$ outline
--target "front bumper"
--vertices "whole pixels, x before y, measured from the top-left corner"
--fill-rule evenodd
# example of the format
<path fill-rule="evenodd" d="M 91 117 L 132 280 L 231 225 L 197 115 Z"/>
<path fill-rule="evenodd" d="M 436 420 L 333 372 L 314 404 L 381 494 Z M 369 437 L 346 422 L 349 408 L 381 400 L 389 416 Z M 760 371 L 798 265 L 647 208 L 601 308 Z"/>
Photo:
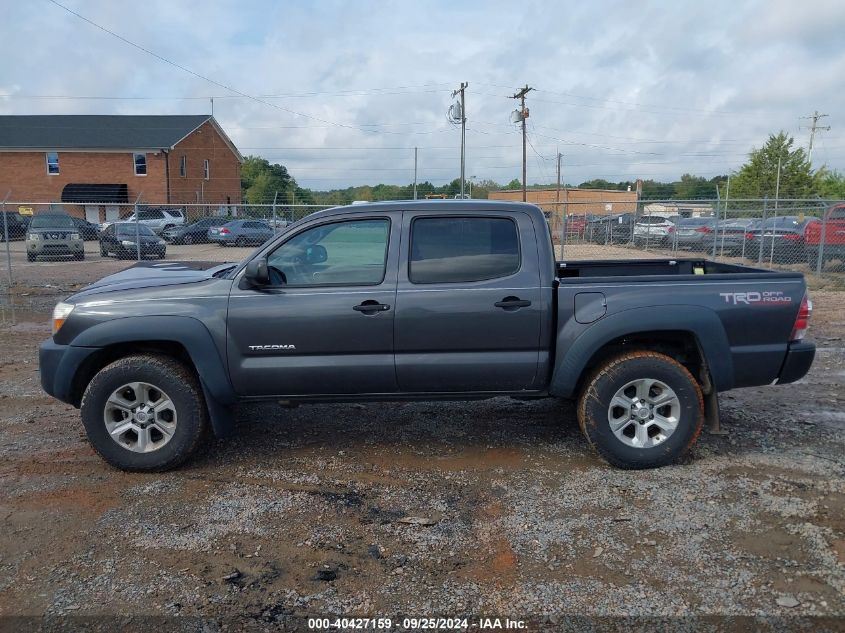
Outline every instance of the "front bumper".
<path fill-rule="evenodd" d="M 101 348 L 83 347 L 56 344 L 51 337 L 45 340 L 39 348 L 39 366 L 41 385 L 45 392 L 62 401 L 78 407 L 81 401 L 82 393 L 75 393 L 74 384 L 74 379 L 85 362 Z"/>
<path fill-rule="evenodd" d="M 803 341 L 796 341 L 789 344 L 785 359 L 778 375 L 777 384 L 785 384 L 794 382 L 805 376 L 808 372 L 814 359 L 816 348 L 814 343 Z"/>
<path fill-rule="evenodd" d="M 27 240 L 26 245 L 28 253 L 35 256 L 59 256 L 76 255 L 84 252 L 84 241 L 80 239 L 78 240 Z"/>

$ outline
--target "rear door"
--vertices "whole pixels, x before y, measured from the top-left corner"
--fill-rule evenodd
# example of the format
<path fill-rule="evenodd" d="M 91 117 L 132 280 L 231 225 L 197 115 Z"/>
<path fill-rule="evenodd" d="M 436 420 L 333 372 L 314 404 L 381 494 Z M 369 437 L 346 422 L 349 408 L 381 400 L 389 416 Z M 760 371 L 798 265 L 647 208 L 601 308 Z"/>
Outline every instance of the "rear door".
<path fill-rule="evenodd" d="M 467 215 L 427 214 L 421 211 L 404 213 L 395 322 L 396 371 L 400 390 L 405 392 L 517 391 L 534 389 L 537 382 L 541 320 L 543 313 L 535 229 L 528 214 L 496 212 Z"/>
<path fill-rule="evenodd" d="M 373 215 L 334 216 L 304 227 L 289 236 L 267 256 L 273 285 L 260 288 L 235 287 L 230 297 L 228 316 L 228 360 L 232 382 L 238 393 L 245 396 L 363 394 L 391 393 L 398 390 L 393 357 L 396 276 L 401 212 Z"/>

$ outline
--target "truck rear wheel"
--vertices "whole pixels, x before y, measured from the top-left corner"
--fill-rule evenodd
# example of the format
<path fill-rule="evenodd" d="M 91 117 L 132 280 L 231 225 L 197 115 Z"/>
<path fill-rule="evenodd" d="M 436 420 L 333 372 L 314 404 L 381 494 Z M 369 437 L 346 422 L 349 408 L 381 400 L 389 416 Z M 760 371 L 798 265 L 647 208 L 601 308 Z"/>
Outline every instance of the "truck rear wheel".
<path fill-rule="evenodd" d="M 201 388 L 195 375 L 180 362 L 165 356 L 145 354 L 125 357 L 110 364 L 97 373 L 86 388 L 81 405 L 82 421 L 92 446 L 108 463 L 122 470 L 148 472 L 166 471 L 182 464 L 199 449 L 207 432 L 208 426 L 207 412 Z"/>
<path fill-rule="evenodd" d="M 585 384 L 578 402 L 578 418 L 580 427 L 591 445 L 608 463 L 621 468 L 632 469 L 655 468 L 673 463 L 685 455 L 697 441 L 704 423 L 702 392 L 694 377 L 686 368 L 669 356 L 651 351 L 634 351 L 613 358 L 601 365 Z"/>

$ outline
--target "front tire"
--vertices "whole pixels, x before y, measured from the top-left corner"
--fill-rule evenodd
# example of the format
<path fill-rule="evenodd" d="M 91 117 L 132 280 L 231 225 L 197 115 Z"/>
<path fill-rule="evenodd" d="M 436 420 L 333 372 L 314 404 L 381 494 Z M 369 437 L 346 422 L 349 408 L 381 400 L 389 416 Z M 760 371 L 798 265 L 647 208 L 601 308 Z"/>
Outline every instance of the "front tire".
<path fill-rule="evenodd" d="M 666 355 L 648 351 L 634 351 L 611 359 L 600 366 L 584 385 L 578 403 L 578 419 L 581 429 L 594 449 L 610 464 L 623 469 L 641 469 L 661 467 L 675 462 L 688 453 L 699 437 L 704 421 L 702 392 L 694 377 L 683 365 Z"/>
<path fill-rule="evenodd" d="M 82 420 L 91 444 L 104 460 L 121 470 L 139 472 L 158 472 L 173 469 L 186 461 L 198 451 L 208 431 L 208 418 L 204 398 L 197 377 L 186 366 L 167 356 L 147 354 L 124 357 L 110 364 L 97 373 L 86 388 L 81 405 Z"/>

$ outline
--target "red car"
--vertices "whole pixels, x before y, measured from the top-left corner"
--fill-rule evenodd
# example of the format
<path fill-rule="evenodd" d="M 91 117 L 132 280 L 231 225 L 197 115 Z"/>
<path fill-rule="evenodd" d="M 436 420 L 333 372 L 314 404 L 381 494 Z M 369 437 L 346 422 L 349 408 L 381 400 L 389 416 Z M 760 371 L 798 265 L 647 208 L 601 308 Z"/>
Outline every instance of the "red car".
<path fill-rule="evenodd" d="M 825 262 L 835 259 L 845 262 L 845 204 L 838 204 L 831 207 L 825 212 L 824 220 L 814 220 L 807 225 L 804 236 L 808 263 L 811 269 L 815 270 L 819 263 L 819 256 L 822 256 L 821 268 L 824 268 Z"/>

